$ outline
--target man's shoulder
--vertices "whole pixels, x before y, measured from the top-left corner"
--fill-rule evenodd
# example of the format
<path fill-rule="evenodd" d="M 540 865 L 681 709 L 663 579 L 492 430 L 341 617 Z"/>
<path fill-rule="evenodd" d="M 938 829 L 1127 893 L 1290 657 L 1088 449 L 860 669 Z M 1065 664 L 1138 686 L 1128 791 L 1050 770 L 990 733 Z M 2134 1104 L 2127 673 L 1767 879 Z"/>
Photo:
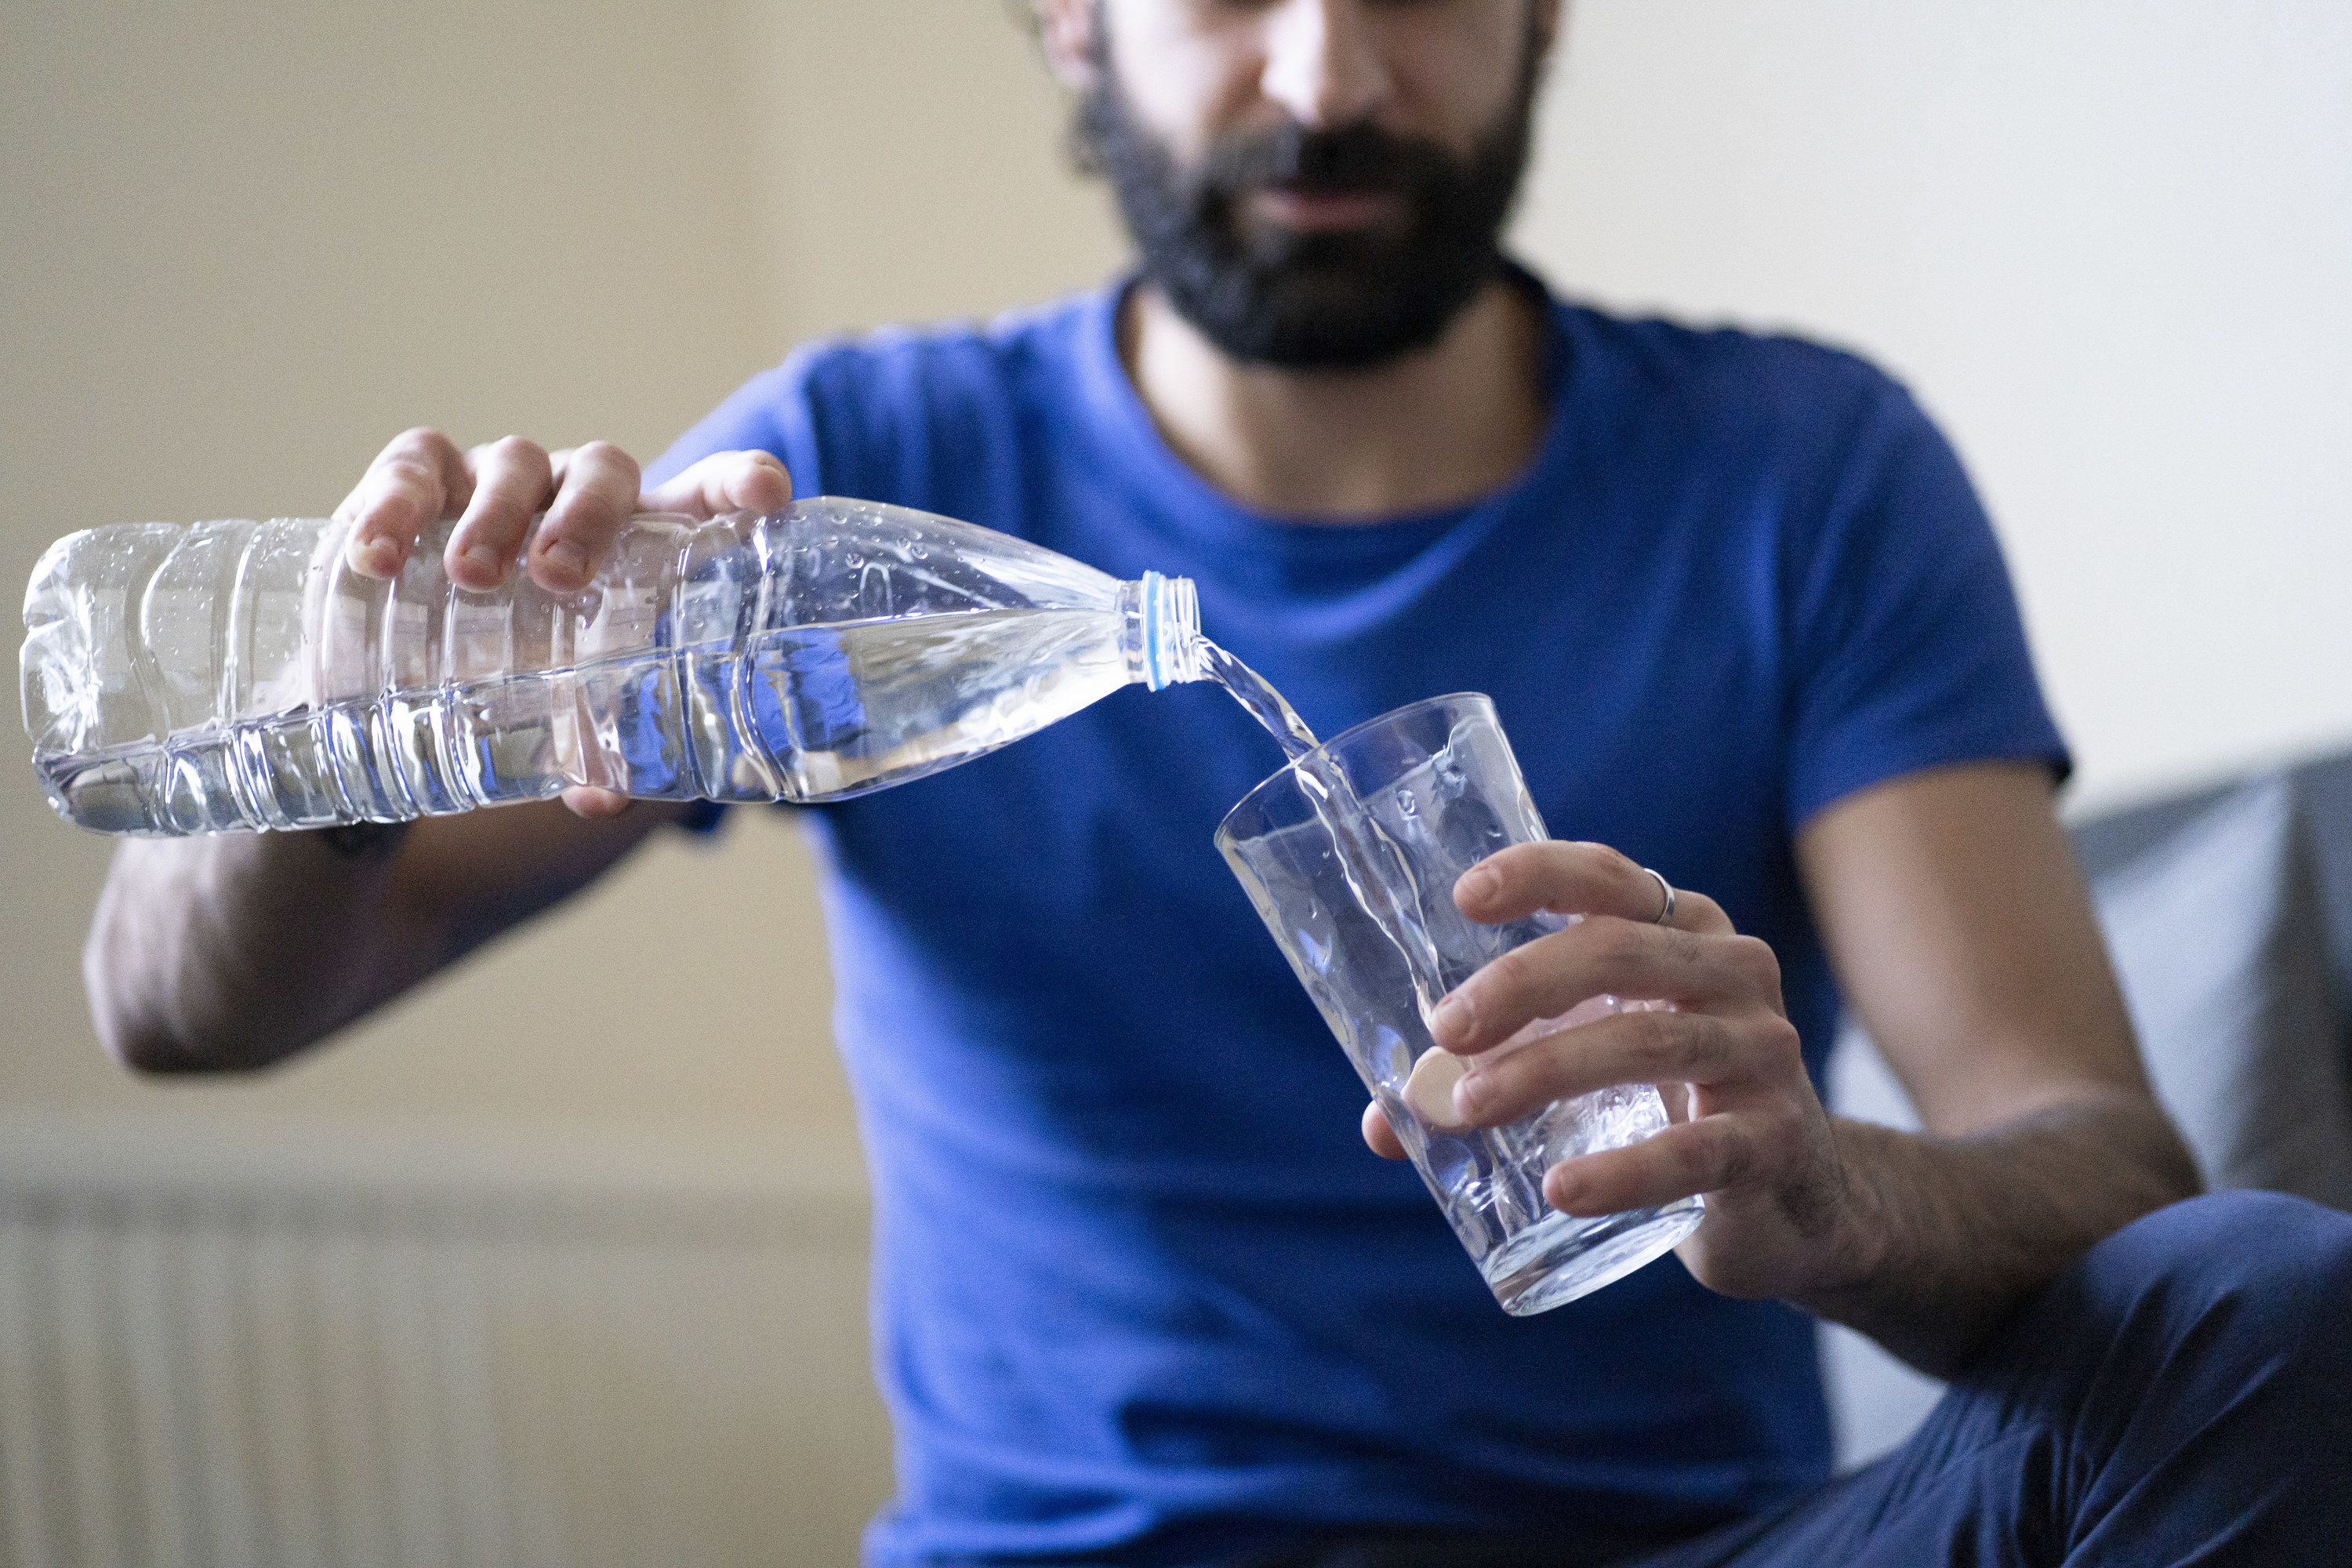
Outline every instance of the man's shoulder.
<path fill-rule="evenodd" d="M 1706 405 L 1717 416 L 1737 412 L 1817 421 L 1826 415 L 1847 414 L 1882 405 L 1909 404 L 1909 393 L 1892 374 L 1852 349 L 1798 333 L 1728 323 L 1695 323 L 1663 314 L 1621 313 L 1576 300 L 1554 298 L 1554 310 L 1573 353 L 1601 360 L 1603 372 L 1662 396 Z"/>
<path fill-rule="evenodd" d="M 688 460 L 704 451 L 757 445 L 776 452 L 790 467 L 797 488 L 866 496 L 963 515 L 1001 512 L 988 499 L 1016 484 L 1039 452 L 1079 424 L 1075 411 L 1103 376 L 1110 294 L 1099 289 L 1005 313 L 991 321 L 889 327 L 803 343 L 780 365 L 751 381 L 675 450 L 667 462 Z"/>
<path fill-rule="evenodd" d="M 1093 290 L 1011 310 L 986 321 L 958 320 L 921 324 L 894 324 L 862 332 L 818 339 L 797 347 L 778 369 L 779 391 L 836 408 L 923 402 L 961 394 L 1005 393 L 1066 374 L 1087 331 L 1104 308 L 1102 291 Z"/>
<path fill-rule="evenodd" d="M 1873 473 L 1925 457 L 1939 461 L 1948 444 L 1910 393 L 1895 376 L 1850 349 L 1794 333 L 1725 324 L 1695 324 L 1660 315 L 1622 314 L 1578 301 L 1554 300 L 1556 332 L 1566 369 L 1561 395 L 1602 447 L 1641 468 L 1680 473 L 1711 482 L 1773 486 L 1779 492 L 1819 497 L 1863 482 Z"/>

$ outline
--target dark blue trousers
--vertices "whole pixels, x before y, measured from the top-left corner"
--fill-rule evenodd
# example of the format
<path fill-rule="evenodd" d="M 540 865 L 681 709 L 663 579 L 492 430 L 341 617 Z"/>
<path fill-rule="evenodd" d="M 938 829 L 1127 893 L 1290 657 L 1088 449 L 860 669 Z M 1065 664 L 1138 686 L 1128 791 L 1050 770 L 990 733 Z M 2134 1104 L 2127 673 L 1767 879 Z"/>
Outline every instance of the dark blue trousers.
<path fill-rule="evenodd" d="M 1574 1538 L 1474 1542 L 1425 1537 L 1328 1542 L 1278 1560 L 1303 1568 L 1565 1568 L 1603 1561 L 1633 1568 L 1905 1568 L 1962 1564 L 2134 1568 L 2352 1564 L 2352 1216 L 2273 1194 L 2234 1193 L 2191 1200 L 2148 1215 L 2103 1241 L 2032 1298 L 1974 1359 L 1916 1434 L 1894 1454 L 1765 1513 L 1663 1550 L 1635 1551 Z"/>
<path fill-rule="evenodd" d="M 2149 1215 L 2101 1242 L 2032 1300 L 1975 1359 L 1913 1437 L 1893 1454 L 1767 1515 L 1641 1561 L 1642 1568 L 1809 1568 L 1823 1564 L 2030 1564 L 2104 1565 L 2352 1563 L 2352 1216 L 2275 1194 L 2238 1193 L 2191 1200 Z"/>

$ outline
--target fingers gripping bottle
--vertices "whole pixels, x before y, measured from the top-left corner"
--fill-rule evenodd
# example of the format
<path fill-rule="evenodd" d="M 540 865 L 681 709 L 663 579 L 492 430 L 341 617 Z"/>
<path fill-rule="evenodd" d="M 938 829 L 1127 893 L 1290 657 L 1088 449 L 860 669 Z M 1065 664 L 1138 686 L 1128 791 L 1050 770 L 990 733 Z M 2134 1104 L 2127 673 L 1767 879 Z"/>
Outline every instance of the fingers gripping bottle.
<path fill-rule="evenodd" d="M 839 799 L 924 776 L 1018 739 L 1135 681 L 1155 689 L 1205 677 L 1192 584 L 1152 574 L 1126 584 L 1054 552 L 973 525 L 892 506 L 822 497 L 763 517 L 638 516 L 621 534 L 591 585 L 553 595 L 520 574 L 490 594 L 456 588 L 440 565 L 448 524 L 425 537 L 394 581 L 360 576 L 343 559 L 344 526 L 322 520 L 123 525 L 68 535 L 44 553 L 26 593 L 21 690 L 37 769 L 59 816 L 99 832 L 157 836 L 401 820 L 595 785 L 646 798 L 814 802 Z"/>

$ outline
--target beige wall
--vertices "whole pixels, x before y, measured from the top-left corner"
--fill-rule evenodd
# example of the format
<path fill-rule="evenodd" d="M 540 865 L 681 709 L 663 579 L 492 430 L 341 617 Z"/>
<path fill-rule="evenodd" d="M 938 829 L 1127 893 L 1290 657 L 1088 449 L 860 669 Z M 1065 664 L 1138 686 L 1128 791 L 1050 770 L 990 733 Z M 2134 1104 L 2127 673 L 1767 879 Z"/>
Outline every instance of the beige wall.
<path fill-rule="evenodd" d="M 586 6 L 523 0 L 318 5 L 11 0 L 0 68 L 0 574 L 16 583 L 48 538 L 96 522 L 324 510 L 390 433 L 423 419 L 472 440 L 519 429 L 558 442 L 603 434 L 648 454 L 797 336 L 888 319 L 988 310 L 1097 277 L 1119 252 L 1098 196 L 1061 173 L 1055 97 L 996 0 L 697 0 Z M 1522 243 L 1555 274 L 1612 299 L 1801 324 L 1883 353 L 1948 420 L 2002 517 L 2050 679 L 2094 793 L 2122 794 L 2352 731 L 2346 633 L 2352 363 L 2352 10 L 2332 4 L 2079 0 L 1866 7 L 1822 0 L 1586 0 L 1548 110 Z M 303 1066 L 250 1083 L 160 1087 L 126 1080 L 99 1058 L 76 981 L 77 951 L 108 846 L 56 824 L 23 767 L 1 768 L 0 1117 L 171 1117 L 259 1138 L 271 1127 L 427 1122 L 495 1141 L 530 1128 L 739 1149 L 845 1136 L 803 858 L 781 824 L 746 818 L 712 851 L 664 844 L 578 906 L 510 940 Z"/>
<path fill-rule="evenodd" d="M 904 317 L 982 313 L 1101 276 L 1118 250 L 1100 204 L 1062 173 L 1056 100 L 1024 37 L 989 0 L 571 5 L 545 3 L 137 5 L 21 0 L 0 49 L 0 578 L 20 583 L 50 537 L 103 521 L 324 512 L 390 434 L 425 421 L 472 441 L 519 429 L 553 443 L 605 436 L 649 457 L 731 387 L 802 337 Z M 158 1086 L 125 1079 L 97 1050 L 77 981 L 78 949 L 109 846 L 55 823 L 25 768 L 0 769 L 8 942 L 0 957 L 0 1115 L 193 1116 L 250 1139 L 311 1123 L 417 1123 L 494 1140 L 552 1128 L 743 1152 L 783 1136 L 845 1139 L 846 1100 L 824 1025 L 825 985 L 803 856 L 784 823 L 745 812 L 713 850 L 665 842 L 577 906 L 517 935 L 309 1061 L 253 1081 Z"/>
<path fill-rule="evenodd" d="M 1604 299 L 1800 327 L 1864 348 L 1906 377 L 1954 436 L 1990 501 L 2017 574 L 2046 683 L 2079 754 L 2078 803 L 2110 801 L 2262 758 L 2352 741 L 2352 8 L 2333 0 L 2015 0 L 1864 5 L 1843 0 L 1583 0 L 1521 234 L 1529 248 Z"/>

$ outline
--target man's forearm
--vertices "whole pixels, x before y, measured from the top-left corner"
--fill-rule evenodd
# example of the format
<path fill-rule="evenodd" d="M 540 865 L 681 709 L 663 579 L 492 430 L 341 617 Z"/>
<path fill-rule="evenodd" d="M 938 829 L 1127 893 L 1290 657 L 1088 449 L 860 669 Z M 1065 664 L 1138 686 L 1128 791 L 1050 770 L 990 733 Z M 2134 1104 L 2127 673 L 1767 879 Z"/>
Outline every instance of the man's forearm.
<path fill-rule="evenodd" d="M 85 952 L 84 965 L 96 1025 L 108 1049 L 125 1064 L 148 1071 L 219 1070 L 264 1067 L 340 1026 L 397 984 L 382 971 L 386 895 L 407 830 L 405 826 L 365 825 L 310 833 L 246 835 L 123 844 L 110 870 Z"/>
<path fill-rule="evenodd" d="M 686 807 L 652 801 L 584 818 L 550 800 L 389 826 L 124 843 L 110 870 L 85 953 L 86 977 L 100 1037 L 118 1059 L 146 1071 L 219 1070 L 264 1067 L 319 1040 L 481 944 L 585 886 Z"/>
<path fill-rule="evenodd" d="M 2188 1152 L 2160 1109 L 2144 1094 L 2095 1089 L 1978 1134 L 1943 1139 L 1840 1119 L 1834 1123 L 1854 1205 L 1840 1279 L 1793 1303 L 1862 1331 L 1923 1371 L 1948 1376 L 2026 1297 L 2099 1239 L 2152 1209 L 2196 1194 L 2200 1184 Z"/>

